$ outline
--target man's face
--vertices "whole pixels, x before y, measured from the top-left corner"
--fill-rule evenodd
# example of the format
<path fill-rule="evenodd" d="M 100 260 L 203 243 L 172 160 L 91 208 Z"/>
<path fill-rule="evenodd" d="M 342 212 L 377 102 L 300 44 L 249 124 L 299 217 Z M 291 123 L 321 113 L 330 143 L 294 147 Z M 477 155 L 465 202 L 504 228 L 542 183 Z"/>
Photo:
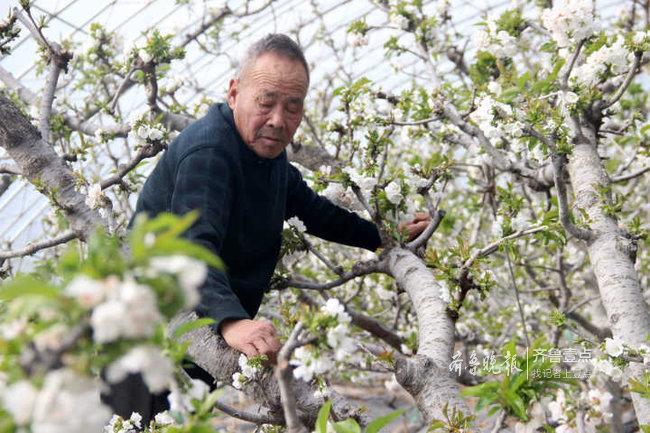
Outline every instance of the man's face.
<path fill-rule="evenodd" d="M 301 63 L 273 53 L 267 53 L 260 56 L 242 72 L 242 76 L 229 82 L 228 103 L 233 111 L 235 124 L 244 142 L 259 156 L 265 158 L 276 158 L 290 142 L 302 119 L 304 101 L 308 86 L 307 73 Z"/>

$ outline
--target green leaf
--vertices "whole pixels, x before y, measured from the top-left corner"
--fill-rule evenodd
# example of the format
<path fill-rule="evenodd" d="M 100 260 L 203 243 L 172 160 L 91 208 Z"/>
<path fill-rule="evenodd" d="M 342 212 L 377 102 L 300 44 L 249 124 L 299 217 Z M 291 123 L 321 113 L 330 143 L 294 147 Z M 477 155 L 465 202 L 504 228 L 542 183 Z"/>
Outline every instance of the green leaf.
<path fill-rule="evenodd" d="M 199 416 L 207 414 L 211 411 L 219 397 L 223 391 L 222 389 L 217 389 L 209 394 L 204 400 L 201 405 L 198 411 L 197 415 Z"/>
<path fill-rule="evenodd" d="M 438 420 L 434 420 L 429 427 L 427 431 L 427 432 L 431 432 L 445 427 L 446 424 L 442 421 Z"/>
<path fill-rule="evenodd" d="M 30 275 L 21 275 L 8 282 L 3 284 L 0 288 L 0 300 L 12 300 L 24 296 L 37 296 L 54 299 L 60 295 L 60 290 L 38 279 Z"/>
<path fill-rule="evenodd" d="M 404 408 L 400 408 L 384 416 L 379 417 L 375 419 L 368 424 L 366 428 L 366 433 L 377 433 L 384 427 L 389 424 L 403 414 L 407 410 Z"/>
<path fill-rule="evenodd" d="M 187 333 L 193 330 L 215 323 L 214 319 L 206 317 L 184 323 L 174 330 L 173 335 L 174 338 L 178 338 Z"/>
<path fill-rule="evenodd" d="M 332 404 L 332 402 L 328 400 L 324 404 L 319 411 L 317 418 L 316 426 L 318 433 L 327 433 L 327 421 Z"/>
<path fill-rule="evenodd" d="M 343 421 L 333 424 L 334 428 L 337 433 L 361 433 L 361 429 L 357 422 L 353 419 L 350 418 Z"/>
<path fill-rule="evenodd" d="M 156 255 L 164 255 L 183 254 L 203 261 L 217 269 L 225 270 L 225 266 L 221 259 L 215 255 L 209 250 L 202 246 L 185 239 L 175 238 L 170 239 L 158 239 L 155 244 Z"/>

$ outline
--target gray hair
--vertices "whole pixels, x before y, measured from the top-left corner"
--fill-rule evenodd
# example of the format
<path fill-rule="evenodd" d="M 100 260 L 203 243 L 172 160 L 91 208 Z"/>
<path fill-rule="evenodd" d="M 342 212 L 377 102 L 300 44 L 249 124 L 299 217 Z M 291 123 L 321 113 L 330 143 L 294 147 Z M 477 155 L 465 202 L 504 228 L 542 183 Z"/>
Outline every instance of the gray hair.
<path fill-rule="evenodd" d="M 275 33 L 277 34 L 269 34 L 255 42 L 249 47 L 239 65 L 237 71 L 238 76 L 258 58 L 262 55 L 268 53 L 273 53 L 299 62 L 303 65 L 309 81 L 309 68 L 301 48 L 297 43 L 285 34 Z"/>

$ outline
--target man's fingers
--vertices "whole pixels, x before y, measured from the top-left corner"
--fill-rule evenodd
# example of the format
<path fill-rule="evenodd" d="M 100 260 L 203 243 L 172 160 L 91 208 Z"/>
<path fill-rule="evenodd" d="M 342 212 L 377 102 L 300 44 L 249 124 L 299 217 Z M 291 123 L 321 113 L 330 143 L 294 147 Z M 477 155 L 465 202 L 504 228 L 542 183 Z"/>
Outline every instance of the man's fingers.
<path fill-rule="evenodd" d="M 265 337 L 264 340 L 269 348 L 269 353 L 267 354 L 271 363 L 275 364 L 277 357 L 277 355 L 280 350 L 282 346 L 280 342 L 277 338 L 273 337 Z"/>
<path fill-rule="evenodd" d="M 425 230 L 429 223 L 428 221 L 421 221 L 421 222 L 409 225 L 409 233 L 410 241 L 418 236 Z"/>
<path fill-rule="evenodd" d="M 241 352 L 242 352 L 249 358 L 254 357 L 252 356 L 257 356 L 259 353 L 256 347 L 251 343 L 247 343 L 241 347 Z"/>
<path fill-rule="evenodd" d="M 258 355 L 265 355 L 270 356 L 272 352 L 271 347 L 267 343 L 263 337 L 259 337 L 252 341 L 252 343 L 255 347 L 257 349 Z"/>
<path fill-rule="evenodd" d="M 272 322 L 264 320 L 260 322 L 265 325 L 263 329 L 268 332 L 268 334 L 272 335 L 273 336 L 277 336 L 277 331 L 275 327 L 272 323 Z"/>

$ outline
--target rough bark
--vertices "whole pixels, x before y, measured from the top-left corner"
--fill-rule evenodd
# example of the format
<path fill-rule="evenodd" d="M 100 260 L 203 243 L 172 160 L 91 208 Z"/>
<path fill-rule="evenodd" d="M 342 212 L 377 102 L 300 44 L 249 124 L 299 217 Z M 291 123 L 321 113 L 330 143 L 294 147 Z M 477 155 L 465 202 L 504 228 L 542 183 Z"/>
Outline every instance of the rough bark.
<path fill-rule="evenodd" d="M 591 140 L 576 144 L 569 158 L 568 169 L 575 196 L 575 205 L 588 214 L 590 227 L 594 234 L 588 246 L 589 257 L 593 267 L 603 305 L 606 311 L 613 336 L 628 345 L 635 346 L 645 342 L 645 338 L 650 332 L 650 314 L 642 293 L 637 272 L 634 267 L 637 245 L 624 230 L 619 227 L 615 218 L 605 212 L 605 198 L 599 193 L 599 189 L 608 186 L 608 180 L 596 148 L 594 135 Z M 650 401 L 642 398 L 639 394 L 632 393 L 634 407 L 640 424 L 650 424 Z M 639 378 L 644 370 L 643 363 L 631 363 L 625 372 L 625 380 L 634 377 Z"/>
<path fill-rule="evenodd" d="M 86 239 L 96 227 L 102 224 L 101 217 L 86 205 L 84 196 L 75 190 L 75 180 L 72 171 L 50 146 L 42 140 L 39 132 L 18 109 L 13 102 L 0 93 L 0 144 L 20 168 L 22 175 L 53 201 L 65 214 L 76 237 Z"/>
<path fill-rule="evenodd" d="M 228 383 L 232 383 L 232 375 L 239 370 L 238 361 L 240 353 L 229 347 L 221 337 L 208 327 L 203 327 L 189 332 L 182 336 L 181 340 L 190 342 L 187 353 L 195 363 L 206 371 L 217 381 Z M 258 380 L 244 386 L 243 391 L 256 401 L 267 407 L 272 415 L 283 418 L 283 411 L 278 384 L 272 372 L 267 372 Z M 315 388 L 303 381 L 291 378 L 296 400 L 298 413 L 302 422 L 307 426 L 314 427 L 318 411 L 324 402 L 323 398 L 314 397 Z M 332 414 L 337 419 L 356 418 L 362 425 L 366 425 L 368 421 L 361 408 L 350 402 L 338 393 L 331 391 L 329 397 L 332 401 Z M 174 329 L 185 322 L 197 319 L 196 312 L 181 313 L 171 321 L 170 328 Z"/>
<path fill-rule="evenodd" d="M 440 296 L 440 287 L 421 259 L 410 251 L 400 248 L 393 248 L 387 255 L 387 272 L 394 277 L 398 285 L 407 292 L 415 308 L 418 320 L 418 348 L 416 356 L 396 364 L 396 379 L 414 398 L 427 423 L 435 419 L 444 419 L 443 408 L 448 403 L 450 412 L 453 407 L 468 414 L 469 410 L 459 393 L 459 385 L 449 371 L 454 345 L 454 323 L 447 313 L 447 306 Z"/>

